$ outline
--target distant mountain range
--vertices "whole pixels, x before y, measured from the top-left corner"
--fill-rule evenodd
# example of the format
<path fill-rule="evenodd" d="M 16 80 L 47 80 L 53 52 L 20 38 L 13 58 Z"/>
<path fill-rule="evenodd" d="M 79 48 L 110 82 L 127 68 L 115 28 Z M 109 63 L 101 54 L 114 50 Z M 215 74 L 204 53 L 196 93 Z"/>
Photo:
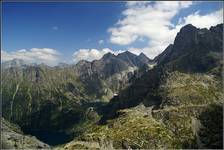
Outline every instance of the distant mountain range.
<path fill-rule="evenodd" d="M 191 25 L 184 26 L 177 35 L 173 44 L 169 45 L 162 53 L 152 60 L 142 53 L 137 56 L 128 51 L 115 55 L 111 53 L 107 53 L 99 60 L 95 60 L 91 62 L 82 60 L 76 64 L 70 65 L 62 63 L 54 67 L 50 67 L 44 64 L 36 65 L 27 65 L 21 60 L 14 60 L 2 63 L 2 84 L 3 116 L 5 119 L 18 124 L 23 129 L 41 129 L 66 131 L 72 134 L 78 133 L 71 142 L 57 147 L 70 149 L 79 148 L 98 148 L 109 149 L 113 148 L 122 149 L 177 148 L 222 148 L 222 126 L 218 124 L 222 121 L 222 104 L 224 97 L 222 83 L 222 75 L 223 61 L 222 57 L 223 49 L 223 23 L 209 29 L 199 29 Z"/>
<path fill-rule="evenodd" d="M 122 61 L 122 63 L 126 63 L 130 66 L 135 67 L 139 67 L 146 63 L 153 61 L 147 57 L 144 53 L 140 53 L 138 56 L 128 51 L 124 51 L 126 52 L 120 53 L 117 56 L 109 52 L 104 55 L 100 60 L 95 60 L 91 62 L 83 60 L 82 60 L 76 63 L 79 64 L 83 62 L 88 62 L 93 64 L 93 66 L 95 62 L 104 61 L 110 60 L 112 59 L 116 59 L 118 61 Z M 23 61 L 25 60 L 15 58 L 14 59 L 7 61 L 2 62 L 2 66 L 4 70 L 5 69 L 12 67 L 21 67 L 26 65 L 27 66 L 31 66 L 35 65 L 38 66 L 38 64 L 36 63 L 30 63 Z M 66 63 L 60 63 L 54 67 L 65 67 L 72 66 Z M 43 62 L 42 64 L 44 64 Z M 72 65 L 74 65 L 73 63 Z"/>
<path fill-rule="evenodd" d="M 82 118 L 82 112 L 81 105 L 95 100 L 108 101 L 122 89 L 128 85 L 135 72 L 137 69 L 146 65 L 152 61 L 142 53 L 138 56 L 127 51 L 117 55 L 110 53 L 105 54 L 100 60 L 95 60 L 91 62 L 82 60 L 75 64 L 70 65 L 62 63 L 54 67 L 47 66 L 46 64 L 27 64 L 22 60 L 16 59 L 2 63 L 2 69 L 3 111 L 4 111 L 3 116 L 7 119 L 15 123 L 17 123 L 21 126 L 37 128 L 64 128 L 64 126 L 68 127 L 78 120 Z M 63 124 L 68 118 L 73 121 L 69 124 Z M 47 109 L 50 113 L 43 117 Z M 57 117 L 51 117 L 58 113 Z M 52 123 L 48 123 L 50 119 Z M 37 123 L 36 120 L 40 120 Z"/>

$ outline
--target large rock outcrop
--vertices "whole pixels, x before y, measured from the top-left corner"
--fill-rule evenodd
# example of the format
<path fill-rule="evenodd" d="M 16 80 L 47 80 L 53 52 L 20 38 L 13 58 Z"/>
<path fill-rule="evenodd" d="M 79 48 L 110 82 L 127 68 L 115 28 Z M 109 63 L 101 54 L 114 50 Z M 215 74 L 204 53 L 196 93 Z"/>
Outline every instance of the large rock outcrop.
<path fill-rule="evenodd" d="M 35 137 L 34 136 L 26 135 L 22 132 L 18 126 L 7 121 L 3 118 L 1 120 L 1 137 L 2 149 L 50 149 L 50 146 L 42 142 Z"/>

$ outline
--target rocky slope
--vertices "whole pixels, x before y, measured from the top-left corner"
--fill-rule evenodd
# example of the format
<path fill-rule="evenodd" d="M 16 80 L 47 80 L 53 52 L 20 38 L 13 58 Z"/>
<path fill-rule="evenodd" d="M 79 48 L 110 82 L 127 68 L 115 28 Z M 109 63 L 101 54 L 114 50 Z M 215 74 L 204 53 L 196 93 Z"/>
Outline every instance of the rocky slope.
<path fill-rule="evenodd" d="M 143 66 L 150 61 L 144 54 L 137 56 L 129 52 L 125 52 L 117 56 L 110 53 L 106 54 L 99 60 L 95 60 L 92 62 L 85 61 L 83 60 L 74 65 L 60 64 L 58 66 L 52 67 L 42 64 L 31 64 L 33 65 L 26 64 L 21 60 L 15 60 L 2 63 L 2 87 L 3 109 L 3 115 L 6 119 L 18 124 L 25 129 L 36 129 L 59 130 L 64 130 L 72 128 L 76 124 L 84 121 L 86 109 L 91 106 L 85 104 L 103 103 L 108 100 L 121 89 L 128 85 L 130 79 L 133 75 L 135 70 Z"/>
<path fill-rule="evenodd" d="M 68 130 L 77 134 L 71 142 L 55 147 L 57 149 L 81 149 L 85 148 L 94 149 L 143 149 L 160 148 L 164 149 L 173 148 L 214 148 L 223 149 L 223 131 L 223 113 L 223 102 L 224 96 L 222 82 L 222 72 L 223 62 L 222 58 L 223 32 L 223 23 L 209 29 L 198 29 L 191 25 L 187 25 L 180 30 L 175 39 L 174 43 L 168 46 L 163 53 L 158 56 L 152 61 L 147 58 L 143 53 L 137 56 L 128 52 L 123 53 L 116 56 L 110 53 L 103 56 L 102 59 L 91 62 L 85 61 L 81 61 L 75 65 L 68 65 L 62 64 L 56 67 L 51 67 L 44 65 L 20 67 L 18 66 L 3 69 L 2 91 L 3 95 L 3 114 L 7 119 L 17 123 L 23 127 L 30 128 L 45 128 L 59 130 Z M 107 99 L 114 97 L 106 104 L 97 99 Z M 158 64 L 152 68 L 147 64 L 151 62 Z M 118 96 L 112 96 L 119 92 Z"/>
<path fill-rule="evenodd" d="M 85 132 L 85 134 L 81 135 L 60 148 L 71 149 L 108 149 L 144 149 L 173 148 L 177 149 L 182 148 L 222 148 L 222 125 L 219 123 L 222 122 L 222 105 L 219 104 L 215 105 L 183 107 L 177 107 L 158 110 L 154 110 L 150 107 L 146 107 L 142 104 L 133 108 L 125 109 L 119 111 L 119 117 L 109 120 L 107 124 L 101 125 L 93 124 L 90 129 Z M 212 131 L 208 130 L 212 128 Z"/>
<path fill-rule="evenodd" d="M 214 148 L 223 149 L 223 131 L 223 102 L 224 96 L 222 82 L 222 70 L 223 62 L 222 58 L 223 32 L 223 23 L 209 29 L 198 29 L 192 25 L 188 25 L 182 28 L 176 37 L 174 44 L 168 46 L 164 52 L 153 60 L 158 63 L 154 68 L 145 72 L 139 77 L 134 78 L 132 84 L 120 92 L 118 96 L 114 97 L 107 105 L 102 108 L 104 114 L 99 121 L 83 134 L 64 146 L 69 149 L 78 148 L 141 148 L 145 149 L 150 148 Z"/>
<path fill-rule="evenodd" d="M 50 149 L 50 146 L 38 140 L 36 137 L 28 135 L 24 135 L 24 134 L 17 125 L 10 123 L 3 118 L 1 120 L 1 143 L 2 149 Z"/>
<path fill-rule="evenodd" d="M 223 39 L 222 35 L 223 29 L 223 24 L 219 24 L 218 26 L 212 27 L 208 30 L 209 29 L 198 29 L 195 27 L 191 25 L 187 25 L 180 30 L 176 37 L 173 45 L 169 45 L 165 51 L 156 58 L 155 58 L 158 62 L 158 64 L 163 65 L 172 69 L 173 70 L 178 70 L 184 72 L 206 72 L 223 64 L 222 59 L 222 51 Z"/>
<path fill-rule="evenodd" d="M 214 83 L 218 82 L 219 87 L 221 87 L 222 83 L 221 81 L 223 61 L 222 58 L 222 40 L 223 25 L 221 24 L 214 27 L 211 27 L 210 30 L 204 29 L 198 29 L 191 25 L 187 25 L 180 30 L 175 39 L 174 44 L 169 46 L 162 54 L 154 59 L 159 63 L 154 68 L 148 71 L 142 76 L 138 78 L 128 87 L 120 92 L 119 96 L 111 100 L 108 107 L 116 109 L 139 105 L 138 104 L 143 101 L 146 105 L 158 105 L 162 103 L 163 99 L 160 94 L 160 86 L 165 83 L 169 74 L 176 71 L 181 73 L 185 73 L 190 75 L 195 76 L 202 74 L 210 76 L 214 76 L 215 81 Z M 218 87 L 219 93 L 222 89 Z M 211 79 L 211 84 L 213 81 Z"/>

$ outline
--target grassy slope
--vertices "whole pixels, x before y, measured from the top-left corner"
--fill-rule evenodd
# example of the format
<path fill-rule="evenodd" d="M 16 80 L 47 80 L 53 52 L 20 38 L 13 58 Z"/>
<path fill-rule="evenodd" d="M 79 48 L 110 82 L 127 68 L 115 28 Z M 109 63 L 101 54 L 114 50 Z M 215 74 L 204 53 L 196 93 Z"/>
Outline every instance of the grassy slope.
<path fill-rule="evenodd" d="M 212 142 L 212 136 L 214 135 L 220 137 L 220 133 L 222 133 L 221 127 L 214 118 L 220 118 L 217 120 L 221 121 L 222 103 L 223 94 L 220 88 L 220 81 L 215 76 L 198 74 L 186 74 L 178 72 L 173 72 L 166 78 L 166 82 L 159 87 L 159 94 L 163 101 L 159 109 L 155 109 L 151 110 L 150 107 L 145 108 L 142 104 L 136 107 L 118 111 L 119 116 L 114 119 L 108 120 L 106 124 L 100 125 L 95 124 L 87 131 L 85 133 L 64 146 L 69 149 L 85 147 L 86 148 L 112 148 L 146 148 L 144 149 L 152 148 L 206 148 L 217 147 L 221 148 L 220 138 L 216 138 L 216 140 Z M 214 114 L 220 114 L 212 119 L 212 115 L 206 112 L 211 112 L 212 109 Z M 207 130 L 212 127 L 213 129 L 212 134 L 208 134 Z M 216 123 L 212 122 L 213 119 Z M 208 124 L 204 122 L 210 122 Z"/>

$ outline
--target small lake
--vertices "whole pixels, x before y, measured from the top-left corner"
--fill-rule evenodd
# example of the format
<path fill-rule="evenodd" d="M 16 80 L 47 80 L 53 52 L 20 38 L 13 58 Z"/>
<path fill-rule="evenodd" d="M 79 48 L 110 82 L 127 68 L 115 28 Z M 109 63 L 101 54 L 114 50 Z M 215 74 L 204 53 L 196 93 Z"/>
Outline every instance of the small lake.
<path fill-rule="evenodd" d="M 55 146 L 57 145 L 64 144 L 72 140 L 72 136 L 68 134 L 67 134 L 64 132 L 60 132 L 45 130 L 27 130 L 23 132 L 26 134 L 28 134 L 34 136 L 41 141 L 51 146 Z"/>
<path fill-rule="evenodd" d="M 63 132 L 52 131 L 52 130 L 34 129 L 30 129 L 30 127 L 25 128 L 25 127 L 21 128 L 25 135 L 26 134 L 34 136 L 41 141 L 51 146 L 54 146 L 64 144 L 70 142 L 73 138 L 74 137 L 80 134 L 81 133 L 72 133 L 75 135 L 68 134 L 62 131 Z M 99 100 L 94 100 L 96 101 L 86 103 L 81 106 L 86 109 L 90 107 L 92 107 L 96 108 L 96 111 L 99 111 L 98 113 L 100 114 L 101 112 L 98 110 L 97 109 L 100 108 L 106 104 L 108 103 L 106 102 L 102 102 Z"/>

